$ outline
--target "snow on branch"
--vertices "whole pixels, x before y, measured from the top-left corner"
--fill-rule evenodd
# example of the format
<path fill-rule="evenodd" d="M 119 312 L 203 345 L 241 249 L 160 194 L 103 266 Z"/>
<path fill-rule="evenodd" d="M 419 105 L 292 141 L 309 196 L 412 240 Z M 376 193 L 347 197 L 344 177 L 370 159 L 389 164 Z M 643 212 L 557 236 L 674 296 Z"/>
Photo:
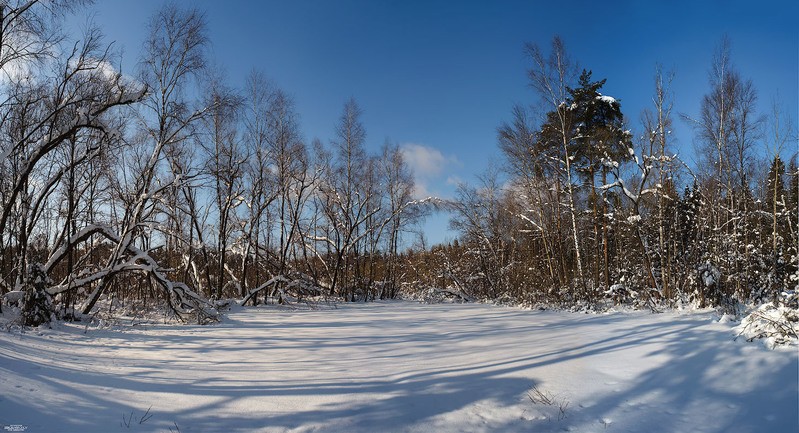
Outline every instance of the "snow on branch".
<path fill-rule="evenodd" d="M 71 278 L 60 284 L 50 286 L 46 290 L 51 296 L 71 290 L 90 285 L 124 272 L 138 272 L 150 275 L 161 285 L 170 296 L 174 296 L 178 303 L 178 307 L 173 307 L 178 314 L 183 315 L 197 313 L 207 319 L 213 319 L 216 315 L 212 305 L 203 297 L 198 294 L 185 284 L 173 281 L 166 276 L 163 270 L 149 253 L 141 250 L 128 241 L 124 249 L 127 254 L 121 256 L 119 261 L 80 278 Z M 122 240 L 108 226 L 100 225 L 90 225 L 69 238 L 62 246 L 52 253 L 44 267 L 47 271 L 53 269 L 75 245 L 86 240 L 93 235 L 100 235 L 109 241 L 121 246 Z"/>

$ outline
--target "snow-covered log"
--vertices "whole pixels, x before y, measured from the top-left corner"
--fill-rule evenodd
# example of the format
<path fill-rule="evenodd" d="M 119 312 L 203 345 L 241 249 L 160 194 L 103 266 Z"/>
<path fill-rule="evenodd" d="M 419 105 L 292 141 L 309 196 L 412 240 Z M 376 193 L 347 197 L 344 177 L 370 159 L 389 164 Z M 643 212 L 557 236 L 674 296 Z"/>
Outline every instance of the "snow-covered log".
<path fill-rule="evenodd" d="M 271 289 L 272 294 L 276 293 L 280 295 L 280 299 L 285 301 L 288 294 L 287 290 L 292 288 L 297 289 L 302 292 L 301 295 L 315 295 L 322 294 L 323 290 L 307 276 L 300 274 L 290 278 L 284 275 L 277 275 L 271 278 L 266 282 L 255 288 L 251 289 L 245 297 L 240 301 L 240 305 L 245 305 L 255 296 L 264 290 Z"/>

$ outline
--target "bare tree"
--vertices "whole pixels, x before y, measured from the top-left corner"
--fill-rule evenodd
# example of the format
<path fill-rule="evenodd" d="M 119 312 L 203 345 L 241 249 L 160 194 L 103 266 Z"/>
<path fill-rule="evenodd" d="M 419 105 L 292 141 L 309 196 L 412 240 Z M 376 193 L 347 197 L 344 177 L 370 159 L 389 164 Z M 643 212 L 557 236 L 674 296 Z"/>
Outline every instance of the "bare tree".
<path fill-rule="evenodd" d="M 334 294 L 343 278 L 345 290 L 350 290 L 355 281 L 348 281 L 353 257 L 357 255 L 357 246 L 365 234 L 364 223 L 377 210 L 368 208 L 370 201 L 363 191 L 365 175 L 371 166 L 364 149 L 366 132 L 360 119 L 362 112 L 355 99 L 350 99 L 345 105 L 336 130 L 336 138 L 333 143 L 335 159 L 334 165 L 328 166 L 326 180 L 322 185 L 323 208 L 334 237 L 325 237 L 324 241 L 329 245 L 333 252 L 330 280 L 330 295 Z"/>
<path fill-rule="evenodd" d="M 30 0 L 20 0 L 10 1 L 6 0 L 0 4 L 0 70 L 8 81 L 17 81 L 31 74 L 33 70 L 44 65 L 47 60 L 55 58 L 60 46 L 66 37 L 61 28 L 61 21 L 67 13 L 74 11 L 86 4 L 92 0 L 60 0 L 52 1 Z"/>
<path fill-rule="evenodd" d="M 380 298 L 394 298 L 397 293 L 399 284 L 398 265 L 398 257 L 402 231 L 412 224 L 424 215 L 425 208 L 421 206 L 408 206 L 413 200 L 414 183 L 412 174 L 403 158 L 402 152 L 399 146 L 387 141 L 384 145 L 379 163 L 379 176 L 384 182 L 384 199 L 386 203 L 382 206 L 385 210 L 384 218 L 389 218 L 389 222 L 386 228 L 386 240 L 384 263 L 385 271 L 383 287 L 379 294 Z"/>
<path fill-rule="evenodd" d="M 270 84 L 258 73 L 249 76 L 250 105 L 246 119 L 247 137 L 253 156 L 249 174 L 251 186 L 250 224 L 259 228 L 251 230 L 256 238 L 250 237 L 257 255 L 267 279 L 266 283 L 257 282 L 247 293 L 245 300 L 254 299 L 261 290 L 270 289 L 269 295 L 279 295 L 279 302 L 284 301 L 287 287 L 297 289 L 297 295 L 316 290 L 314 278 L 302 274 L 297 268 L 297 264 L 303 261 L 308 264 L 306 234 L 310 229 L 303 226 L 303 219 L 318 183 L 306 146 L 301 137 L 298 119 L 293 100 L 284 92 Z M 265 238 L 262 243 L 257 237 L 260 231 L 264 232 Z"/>
<path fill-rule="evenodd" d="M 278 219 L 278 261 L 277 274 L 285 274 L 289 263 L 291 250 L 296 243 L 303 206 L 309 195 L 308 173 L 309 167 L 307 152 L 300 136 L 299 127 L 293 101 L 283 92 L 278 90 L 275 94 L 269 112 L 267 141 L 274 166 L 274 172 L 278 194 L 275 213 Z"/>
<path fill-rule="evenodd" d="M 35 280 L 39 282 L 36 291 L 43 293 L 46 287 L 49 297 L 58 292 L 48 285 L 54 262 L 46 256 L 54 249 L 62 254 L 75 248 L 75 244 L 63 229 L 54 240 L 55 246 L 40 241 L 35 258 L 31 256 L 31 240 L 53 200 L 53 194 L 72 179 L 74 181 L 75 170 L 100 157 L 117 133 L 109 117 L 115 109 L 136 102 L 142 98 L 145 89 L 129 82 L 110 64 L 112 58 L 108 48 L 102 46 L 99 34 L 95 29 L 89 29 L 82 41 L 68 48 L 64 57 L 55 60 L 37 74 L 29 75 L 24 79 L 10 82 L 3 86 L 6 98 L 0 105 L 0 128 L 4 133 L 0 142 L 3 156 L 0 168 L 4 179 L 1 184 L 2 208 L 0 215 L 0 234 L 13 244 L 15 253 L 11 277 L 15 288 L 31 288 Z M 43 231 L 37 237 L 45 239 L 58 229 Z M 74 202 L 68 219 L 74 219 Z"/>
<path fill-rule="evenodd" d="M 266 268 L 265 263 L 273 261 L 269 246 L 272 227 L 269 210 L 272 204 L 279 196 L 275 177 L 271 169 L 273 158 L 268 141 L 270 131 L 269 118 L 275 94 L 275 89 L 260 72 L 254 71 L 247 77 L 246 88 L 246 100 L 243 118 L 244 122 L 244 141 L 249 157 L 244 169 L 246 206 L 246 242 L 242 260 L 242 290 L 249 293 L 248 276 L 251 266 L 255 268 L 252 277 L 252 287 L 260 287 Z M 257 294 L 253 294 L 253 299 L 257 302 Z"/>
<path fill-rule="evenodd" d="M 531 44 L 526 45 L 526 51 L 533 63 L 528 72 L 530 84 L 540 97 L 547 112 L 552 113 L 551 118 L 544 121 L 550 127 L 543 131 L 542 138 L 558 150 L 553 159 L 558 172 L 556 189 L 564 185 L 572 232 L 573 250 L 578 280 L 578 284 L 584 285 L 583 264 L 578 231 L 576 198 L 572 163 L 574 156 L 570 151 L 573 130 L 572 121 L 567 112 L 565 104 L 568 94 L 568 87 L 575 77 L 576 69 L 567 54 L 562 40 L 556 35 L 552 41 L 550 54 L 546 55 L 537 45 Z"/>
<path fill-rule="evenodd" d="M 221 75 L 216 74 L 211 77 L 206 93 L 208 98 L 203 104 L 210 108 L 207 116 L 203 120 L 204 134 L 196 136 L 205 153 L 205 169 L 212 182 L 212 193 L 216 222 L 216 283 L 211 297 L 218 299 L 223 297 L 226 275 L 230 274 L 229 278 L 233 284 L 239 286 L 237 292 L 241 292 L 240 281 L 227 266 L 229 246 L 232 240 L 236 209 L 243 200 L 243 169 L 246 158 L 238 131 L 238 124 L 241 100 L 233 91 L 222 83 Z"/>
<path fill-rule="evenodd" d="M 710 72 L 710 91 L 702 100 L 699 119 L 692 120 L 696 128 L 700 146 L 698 150 L 703 163 L 705 195 L 711 202 L 709 209 L 712 213 L 714 239 L 707 254 L 706 260 L 718 262 L 727 275 L 737 275 L 731 280 L 734 286 L 728 291 L 721 287 L 724 296 L 736 295 L 740 299 L 744 298 L 750 284 L 749 262 L 750 258 L 748 250 L 749 234 L 745 227 L 749 222 L 753 208 L 750 185 L 751 177 L 750 171 L 754 141 L 760 135 L 762 120 L 755 112 L 757 94 L 751 81 L 743 79 L 731 63 L 731 41 L 725 36 L 721 41 L 714 56 Z"/>
<path fill-rule="evenodd" d="M 530 236 L 530 241 L 534 243 L 539 239 L 543 247 L 550 287 L 566 283 L 565 276 L 564 262 L 556 250 L 561 238 L 561 221 L 560 201 L 557 188 L 550 188 L 549 181 L 552 177 L 558 178 L 557 166 L 552 159 L 557 155 L 540 140 L 527 112 L 523 107 L 516 105 L 513 110 L 513 122 L 503 123 L 498 129 L 498 144 L 506 157 L 507 169 L 515 186 L 520 192 L 517 198 L 520 206 L 517 215 L 524 223 L 522 231 Z"/>
<path fill-rule="evenodd" d="M 449 204 L 453 215 L 449 226 L 461 234 L 462 244 L 468 251 L 466 256 L 474 260 L 467 265 L 470 269 L 468 283 L 462 282 L 457 285 L 469 290 L 469 295 L 492 299 L 507 295 L 512 286 L 510 276 L 515 263 L 515 252 L 514 231 L 519 230 L 514 221 L 515 212 L 507 212 L 508 207 L 505 202 L 507 195 L 500 185 L 496 171 L 489 170 L 481 179 L 481 188 L 470 187 L 464 184 L 459 185 L 456 199 Z M 450 277 L 457 278 L 453 273 Z"/>
<path fill-rule="evenodd" d="M 670 140 L 672 124 L 671 114 L 673 105 L 671 86 L 674 76 L 673 72 L 664 73 L 660 64 L 657 64 L 654 80 L 655 84 L 655 90 L 652 100 L 653 106 L 642 113 L 642 119 L 645 139 L 643 146 L 642 157 L 646 159 L 654 172 L 650 177 L 655 185 L 645 185 L 653 190 L 656 195 L 657 228 L 658 236 L 657 260 L 659 264 L 660 278 L 653 286 L 658 288 L 665 298 L 671 298 L 671 255 L 667 238 L 668 224 L 666 210 L 669 203 L 673 203 L 679 197 L 669 196 L 667 185 L 672 183 L 674 174 L 676 170 L 674 156 L 671 152 Z M 650 277 L 654 278 L 656 272 L 650 268 Z M 654 260 L 649 258 L 649 263 L 654 265 Z M 644 254 L 651 254 L 648 250 Z"/>
<path fill-rule="evenodd" d="M 166 5 L 153 16 L 149 24 L 149 35 L 145 42 L 140 79 L 149 89 L 140 112 L 139 123 L 144 136 L 143 141 L 149 148 L 140 169 L 135 172 L 127 195 L 132 198 L 125 204 L 118 234 L 99 229 L 114 245 L 108 258 L 100 271 L 79 281 L 82 286 L 97 282 L 83 309 L 83 314 L 88 314 L 113 278 L 120 273 L 134 271 L 147 273 L 165 289 L 169 301 L 175 300 L 178 304 L 170 303 L 174 311 L 180 314 L 195 313 L 203 320 L 205 300 L 184 283 L 173 282 L 148 251 L 137 247 L 135 242 L 146 240 L 141 235 L 156 226 L 152 216 L 158 200 L 174 182 L 180 182 L 182 173 L 177 173 L 170 181 L 155 183 L 156 177 L 161 168 L 165 149 L 184 145 L 193 133 L 195 125 L 207 110 L 203 108 L 192 109 L 183 93 L 192 78 L 205 64 L 204 50 L 207 42 L 204 17 L 196 10 L 182 10 L 173 5 Z"/>

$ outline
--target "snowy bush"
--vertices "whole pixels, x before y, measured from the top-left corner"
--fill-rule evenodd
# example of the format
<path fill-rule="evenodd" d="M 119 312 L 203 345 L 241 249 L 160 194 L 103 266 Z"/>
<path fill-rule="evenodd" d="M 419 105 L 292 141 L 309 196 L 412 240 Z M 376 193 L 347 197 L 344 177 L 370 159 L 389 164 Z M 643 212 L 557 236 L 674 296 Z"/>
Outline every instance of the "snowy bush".
<path fill-rule="evenodd" d="M 434 287 L 430 287 L 422 292 L 419 300 L 425 303 L 435 304 L 440 303 L 448 303 L 452 302 L 456 303 L 475 302 L 474 298 L 455 288 L 451 288 L 443 289 Z"/>
<path fill-rule="evenodd" d="M 762 305 L 744 318 L 739 326 L 740 335 L 744 336 L 749 342 L 758 339 L 764 339 L 766 345 L 770 348 L 786 345 L 799 345 L 799 294 L 795 291 L 790 292 L 783 292 L 778 302 L 770 302 Z"/>
<path fill-rule="evenodd" d="M 631 303 L 635 295 L 634 291 L 630 290 L 622 283 L 617 283 L 611 285 L 609 289 L 604 292 L 605 297 L 611 300 L 616 304 L 627 304 Z"/>

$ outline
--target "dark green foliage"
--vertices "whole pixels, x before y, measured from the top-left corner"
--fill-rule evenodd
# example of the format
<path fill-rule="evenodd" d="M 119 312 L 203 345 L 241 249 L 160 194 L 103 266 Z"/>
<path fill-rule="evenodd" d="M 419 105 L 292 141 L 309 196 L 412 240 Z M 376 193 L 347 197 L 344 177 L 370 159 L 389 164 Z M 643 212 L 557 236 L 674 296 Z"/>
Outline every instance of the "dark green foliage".
<path fill-rule="evenodd" d="M 577 171 L 587 176 L 589 181 L 593 182 L 593 176 L 605 163 L 622 162 L 630 159 L 631 135 L 623 130 L 623 116 L 619 102 L 613 98 L 602 95 L 599 91 L 605 83 L 605 79 L 595 82 L 591 81 L 591 71 L 583 70 L 579 80 L 579 87 L 567 89 L 571 97 L 566 101 L 566 105 L 573 130 L 572 135 L 574 139 L 571 145 L 570 154 L 574 155 L 577 163 Z"/>
<path fill-rule="evenodd" d="M 775 156 L 771 164 L 766 181 L 766 192 L 765 201 L 767 210 L 783 211 L 787 197 L 784 180 L 785 174 L 785 165 L 779 156 Z"/>
<path fill-rule="evenodd" d="M 23 301 L 22 317 L 24 325 L 29 326 L 37 326 L 51 322 L 53 315 L 53 305 L 51 296 L 47 293 L 46 289 L 48 281 L 47 277 L 40 266 L 35 264 L 30 266 L 28 274 L 28 280 Z"/>

